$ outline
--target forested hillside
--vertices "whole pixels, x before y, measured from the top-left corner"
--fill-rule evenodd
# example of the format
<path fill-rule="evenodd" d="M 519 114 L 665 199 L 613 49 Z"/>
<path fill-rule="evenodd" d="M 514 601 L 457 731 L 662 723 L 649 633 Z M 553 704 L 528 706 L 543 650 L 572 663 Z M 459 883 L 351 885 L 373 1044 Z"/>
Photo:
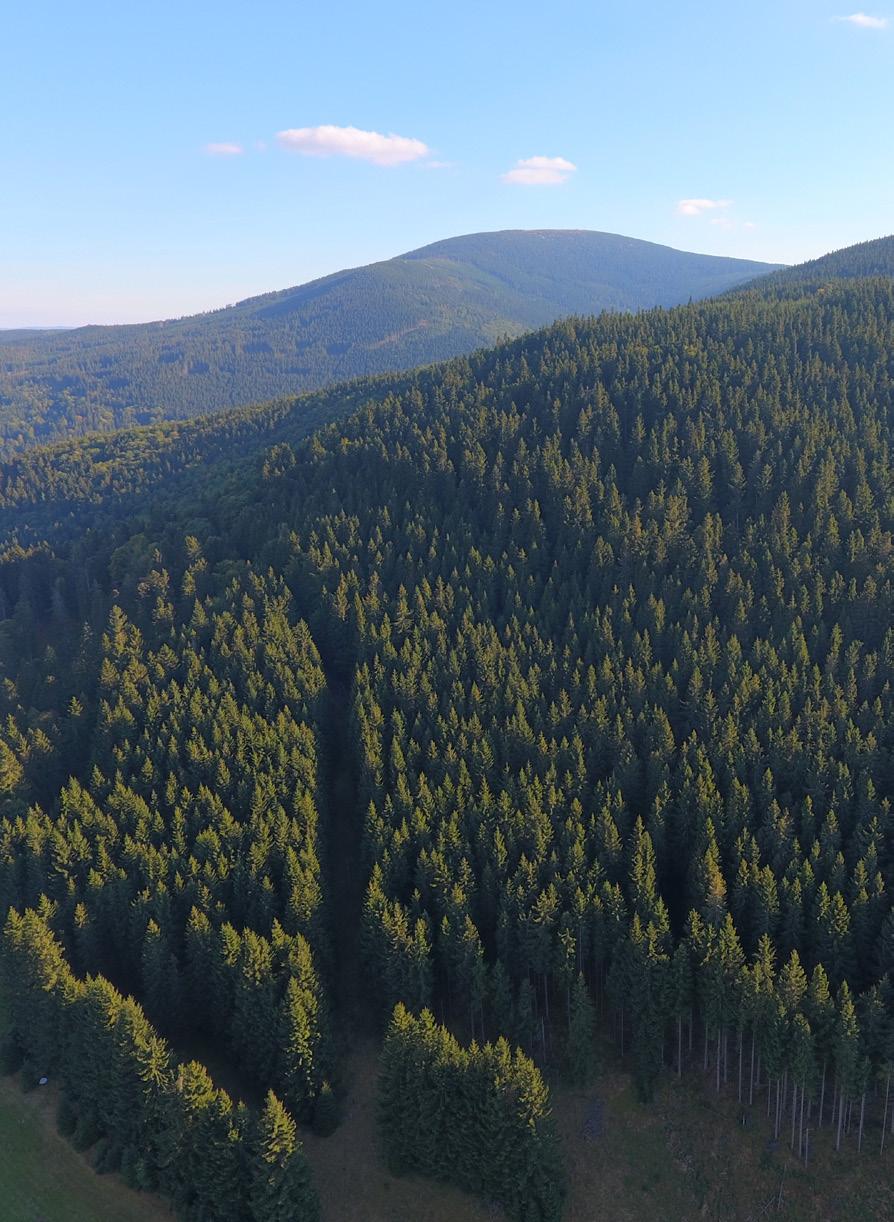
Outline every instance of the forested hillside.
<path fill-rule="evenodd" d="M 816 286 L 826 281 L 881 276 L 894 276 L 894 236 L 887 236 L 843 249 L 793 267 L 784 269 L 761 278 L 753 287 L 762 292 L 794 290 L 806 286 Z"/>
<path fill-rule="evenodd" d="M 422 365 L 467 352 L 571 314 L 669 305 L 718 292 L 768 271 L 770 265 L 688 253 L 622 236 L 584 231 L 503 231 L 446 240 L 388 261 L 335 274 L 308 284 L 254 298 L 224 309 L 184 319 L 133 326 L 95 326 L 62 331 L 0 333 L 0 456 L 40 443 L 133 424 L 184 418 L 324 386 L 341 380 Z"/>
<path fill-rule="evenodd" d="M 8 464 L 3 485 L 0 906 L 15 908 L 4 933 L 4 977 L 15 1020 L 6 1056 L 61 1076 L 81 1138 L 104 1138 L 103 1159 L 174 1199 L 183 1218 L 202 1218 L 225 1198 L 266 1219 L 287 1193 L 315 1209 L 290 1115 L 324 1129 L 334 1118 L 341 1032 L 338 977 L 359 972 L 384 1040 L 379 1125 L 391 1165 L 455 1181 L 527 1220 L 560 1217 L 564 1182 L 543 1074 L 587 1080 L 600 1033 L 612 1039 L 646 1103 L 663 1075 L 697 1073 L 740 1102 L 743 1117 L 806 1158 L 864 1159 L 874 1175 L 892 1111 L 888 1079 L 894 1058 L 894 694 L 894 467 L 894 278 L 878 276 L 780 292 L 777 285 L 674 309 L 572 322 L 383 386 L 358 387 L 355 410 L 307 438 L 291 407 L 194 426 L 195 460 L 130 514 L 119 511 L 143 434 L 100 453 L 66 449 Z M 266 1109 L 240 1108 L 175 1051 L 198 1040 L 238 1068 Z M 220 439 L 245 427 L 252 433 L 239 461 Z M 331 777 L 345 776 L 351 809 L 336 812 Z M 343 929 L 360 925 L 360 953 L 345 963 Z M 166 1155 L 181 1133 L 193 1165 Z M 222 1171 L 189 1179 L 204 1158 Z M 81 480 L 80 531 L 70 529 Z"/>

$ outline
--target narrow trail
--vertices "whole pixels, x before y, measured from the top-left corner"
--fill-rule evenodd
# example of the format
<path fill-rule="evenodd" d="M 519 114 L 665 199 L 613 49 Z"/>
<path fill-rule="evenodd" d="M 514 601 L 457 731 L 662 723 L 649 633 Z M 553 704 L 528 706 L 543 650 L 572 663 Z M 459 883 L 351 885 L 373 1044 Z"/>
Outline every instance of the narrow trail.
<path fill-rule="evenodd" d="M 493 1216 L 487 1208 L 457 1189 L 413 1176 L 395 1178 L 382 1164 L 376 1118 L 379 1049 L 382 1035 L 380 1018 L 370 1000 L 369 981 L 363 965 L 360 932 L 367 877 L 363 851 L 363 812 L 359 799 L 354 745 L 351 740 L 351 676 L 326 664 L 328 694 L 319 722 L 321 844 L 328 930 L 332 954 L 331 1013 L 336 1045 L 335 1080 L 341 1103 L 341 1122 L 331 1135 L 323 1137 L 302 1126 L 301 1139 L 321 1201 L 322 1222 L 492 1222 Z"/>
<path fill-rule="evenodd" d="M 362 849 L 363 813 L 359 808 L 354 752 L 350 739 L 351 679 L 327 667 L 328 700 L 321 726 L 321 782 L 324 828 L 324 868 L 328 925 L 334 964 L 332 987 L 333 1015 L 342 1040 L 350 1046 L 358 1039 L 375 1031 L 374 1018 L 370 1010 L 361 957 L 360 934 L 366 879 Z"/>
<path fill-rule="evenodd" d="M 351 676 L 323 661 L 328 685 L 327 703 L 320 716 L 320 813 L 323 830 L 322 857 L 328 929 L 332 953 L 331 1001 L 336 1043 L 335 1077 L 341 1104 L 341 1121 L 333 1133 L 324 1137 L 303 1126 L 300 1137 L 320 1199 L 322 1222 L 492 1222 L 495 1216 L 483 1205 L 456 1188 L 415 1176 L 394 1177 L 382 1163 L 377 1122 L 378 1061 L 382 1034 L 380 1019 L 372 1003 L 361 951 L 361 924 L 367 879 L 363 848 L 363 811 L 359 799 L 355 749 L 351 739 Z"/>

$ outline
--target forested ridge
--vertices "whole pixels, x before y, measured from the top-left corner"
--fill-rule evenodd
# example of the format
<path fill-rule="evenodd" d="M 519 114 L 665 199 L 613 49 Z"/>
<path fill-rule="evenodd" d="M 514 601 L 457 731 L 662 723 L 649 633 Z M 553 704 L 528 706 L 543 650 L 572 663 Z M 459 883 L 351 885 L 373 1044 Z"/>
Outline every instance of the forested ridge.
<path fill-rule="evenodd" d="M 351 269 L 302 285 L 188 318 L 128 326 L 91 326 L 58 331 L 0 333 L 0 457 L 58 439 L 122 427 L 190 417 L 326 385 L 443 360 L 548 323 L 564 315 L 674 304 L 718 292 L 768 271 L 772 265 L 690 253 L 609 233 L 545 230 L 475 234 L 443 241 L 377 264 Z"/>
<path fill-rule="evenodd" d="M 213 1190 L 164 1160 L 176 1126 L 197 1126 L 247 1216 L 266 1219 L 289 1191 L 315 1209 L 291 1118 L 326 1129 L 337 1113 L 339 1047 L 351 1020 L 334 1005 L 338 922 L 360 920 L 364 980 L 383 1031 L 380 1131 L 390 1165 L 455 1180 L 527 1220 L 561 1216 L 563 1177 L 543 1074 L 589 1080 L 598 1031 L 610 1037 L 647 1103 L 662 1074 L 700 1073 L 804 1158 L 806 1130 L 828 1134 L 825 1157 L 877 1159 L 893 1114 L 888 1081 L 894 1057 L 894 843 L 892 839 L 894 606 L 894 277 L 836 278 L 822 273 L 676 309 L 575 320 L 395 383 L 354 388 L 360 406 L 306 438 L 298 416 L 272 409 L 270 443 L 237 459 L 214 436 L 253 414 L 196 427 L 197 459 L 176 484 L 124 515 L 95 487 L 102 464 L 111 489 L 128 487 L 128 455 L 156 440 L 138 432 L 118 451 L 39 455 L 8 465 L 3 486 L 0 905 L 13 908 L 2 943 L 14 1028 L 5 1056 L 61 1076 L 81 1140 L 104 1139 L 102 1158 L 171 1196 L 184 1218 L 215 1208 Z M 200 1039 L 220 1050 L 269 1100 L 260 1114 L 220 1098 L 210 1080 L 184 1097 L 190 1078 L 166 1050 L 155 1087 L 138 1086 L 136 1107 L 160 1154 L 140 1163 L 134 1136 L 101 1107 L 82 1053 L 112 1038 L 126 1068 L 157 1045 Z M 356 792 L 357 842 L 330 844 L 325 703 L 334 684 L 350 693 L 340 740 Z M 362 912 L 335 903 L 331 862 L 340 853 L 363 862 Z M 83 480 L 81 533 L 39 486 L 58 478 L 68 503 Z M 263 1162 L 261 1131 L 286 1126 L 281 1155 Z"/>
<path fill-rule="evenodd" d="M 828 254 L 793 267 L 783 269 L 761 278 L 754 288 L 765 294 L 776 291 L 784 293 L 795 293 L 804 291 L 805 287 L 815 287 L 831 280 L 863 278 L 894 275 L 894 239 L 888 236 L 863 242 Z"/>

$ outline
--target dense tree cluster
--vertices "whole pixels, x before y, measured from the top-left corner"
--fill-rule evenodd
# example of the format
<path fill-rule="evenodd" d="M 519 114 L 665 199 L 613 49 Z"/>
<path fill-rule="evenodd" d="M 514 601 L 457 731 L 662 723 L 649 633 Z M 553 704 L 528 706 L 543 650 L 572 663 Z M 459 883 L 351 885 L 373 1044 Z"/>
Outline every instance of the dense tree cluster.
<path fill-rule="evenodd" d="M 82 1147 L 98 1143 L 97 1164 L 104 1170 L 120 1169 L 135 1187 L 162 1192 L 185 1220 L 225 1222 L 316 1222 L 319 1206 L 291 1118 L 272 1091 L 257 1116 L 215 1087 L 204 1067 L 195 1062 L 177 1063 L 168 1045 L 156 1035 L 139 1005 L 116 990 L 103 976 L 75 978 L 45 916 L 53 906 L 44 904 L 44 911 L 11 912 L 2 935 L 4 992 L 10 1005 L 14 1050 L 28 1058 L 28 1073 L 57 1075 L 64 1094 L 59 1121 Z"/>
<path fill-rule="evenodd" d="M 305 626 L 289 617 L 289 595 L 275 578 L 235 577 L 217 599 L 200 597 L 207 569 L 196 540 L 190 539 L 179 591 L 163 568 L 152 568 L 141 588 L 144 611 L 152 625 L 156 648 L 146 649 L 140 630 L 114 605 L 98 651 L 98 688 L 89 777 L 65 783 L 52 814 L 34 806 L 0 827 L 0 903 L 35 906 L 44 896 L 56 905 L 53 924 L 82 974 L 102 972 L 138 992 L 150 1017 L 168 1032 L 193 1027 L 214 1034 L 243 1069 L 262 1083 L 274 1084 L 297 1115 L 310 1113 L 330 1065 L 323 970 L 327 955 L 320 873 L 315 721 L 326 684 L 318 654 Z M 33 767 L 27 740 L 10 735 L 7 756 L 22 774 Z M 192 610 L 176 625 L 176 604 L 183 598 Z"/>
<path fill-rule="evenodd" d="M 343 426 L 318 461 L 326 475 L 299 462 L 281 477 L 306 526 L 292 536 L 296 589 L 329 607 L 313 626 L 331 649 L 356 649 L 355 720 L 367 809 L 367 944 L 386 1003 L 442 1004 L 479 1031 L 508 1031 L 532 1050 L 548 1051 L 551 1030 L 571 1026 L 574 985 L 581 973 L 614 1010 L 644 1097 L 650 1094 L 673 1028 L 694 1013 L 721 1082 L 754 1039 L 753 1076 L 779 1091 L 778 1117 L 807 1091 L 840 1122 L 891 1058 L 890 885 L 892 510 L 887 411 L 892 385 L 892 284 L 882 281 L 825 290 L 806 302 L 749 300 L 554 330 L 514 361 L 499 353 L 468 378 L 446 378 L 428 400 L 412 393 Z"/>
<path fill-rule="evenodd" d="M 562 1203 L 562 1170 L 549 1117 L 548 1093 L 538 1069 L 526 1055 L 512 1051 L 504 1038 L 493 1044 L 463 1048 L 447 1029 L 437 1024 L 429 1010 L 414 1018 L 401 1003 L 397 1005 L 384 1043 L 379 1098 L 380 1123 L 389 1167 L 398 1172 L 412 1170 L 455 1183 L 504 1206 L 508 1217 L 523 1222 L 559 1222 Z"/>
<path fill-rule="evenodd" d="M 574 322 L 376 390 L 358 410 L 305 439 L 296 418 L 277 416 L 266 452 L 183 473 L 177 490 L 114 522 L 104 499 L 85 507 L 81 534 L 31 497 L 25 546 L 19 509 L 5 509 L 0 636 L 0 900 L 42 912 L 80 980 L 100 974 L 138 996 L 166 1036 L 196 1025 L 299 1116 L 310 1115 L 332 1069 L 331 930 L 338 921 L 360 920 L 364 963 L 384 1020 L 402 1002 L 385 1061 L 386 1084 L 409 1057 L 444 1066 L 445 1098 L 419 1087 L 419 1106 L 449 1116 L 482 1066 L 529 1064 L 499 1038 L 584 1082 L 592 1069 L 594 1021 L 609 1024 L 646 1100 L 661 1073 L 700 1067 L 745 1104 L 766 1107 L 774 1132 L 802 1151 L 806 1127 L 831 1126 L 839 1147 L 885 1131 L 894 1048 L 894 845 L 890 804 L 894 782 L 894 473 L 890 448 L 894 389 L 894 280 L 881 278 L 747 294 L 675 310 Z M 328 851 L 363 858 L 363 914 L 327 904 L 327 809 L 320 783 L 328 703 L 343 719 L 344 768 L 358 780 L 357 837 Z M 385 1135 L 408 1165 L 440 1171 L 392 1115 Z M 429 1018 L 410 1018 L 426 1009 L 469 1042 L 466 1051 Z M 492 1190 L 471 1163 L 461 1182 Z"/>
<path fill-rule="evenodd" d="M 256 407 L 238 409 L 184 422 L 170 422 L 144 428 L 134 428 L 29 450 L 0 464 L 0 509 L 4 515 L 5 532 L 27 538 L 50 522 L 76 537 L 84 533 L 86 506 L 94 529 L 99 522 L 107 534 L 126 513 L 130 530 L 150 495 L 156 500 L 163 493 L 176 506 L 184 488 L 214 463 L 218 482 L 225 465 L 235 465 L 253 451 L 266 450 L 280 433 L 293 441 L 393 388 L 395 379 L 369 379 L 324 392 L 283 399 Z"/>
<path fill-rule="evenodd" d="M 760 292 L 800 293 L 806 289 L 811 290 L 837 279 L 854 279 L 894 275 L 894 238 L 886 237 L 863 242 L 831 253 L 770 275 L 760 283 Z"/>

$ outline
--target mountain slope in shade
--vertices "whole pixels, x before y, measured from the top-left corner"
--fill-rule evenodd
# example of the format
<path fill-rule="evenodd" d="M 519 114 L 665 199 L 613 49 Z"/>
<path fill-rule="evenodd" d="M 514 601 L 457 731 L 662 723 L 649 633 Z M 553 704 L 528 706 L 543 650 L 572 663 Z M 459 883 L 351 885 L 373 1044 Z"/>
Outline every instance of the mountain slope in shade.
<path fill-rule="evenodd" d="M 445 240 L 381 263 L 340 272 L 298 287 L 256 297 L 224 309 L 178 320 L 126 326 L 94 326 L 6 339 L 0 348 L 0 453 L 11 453 L 42 441 L 130 424 L 182 418 L 319 387 L 350 378 L 404 369 L 462 354 L 548 323 L 564 315 L 671 305 L 720 293 L 773 269 L 771 265 L 690 253 L 626 237 L 589 231 L 544 230 L 485 233 Z"/>

